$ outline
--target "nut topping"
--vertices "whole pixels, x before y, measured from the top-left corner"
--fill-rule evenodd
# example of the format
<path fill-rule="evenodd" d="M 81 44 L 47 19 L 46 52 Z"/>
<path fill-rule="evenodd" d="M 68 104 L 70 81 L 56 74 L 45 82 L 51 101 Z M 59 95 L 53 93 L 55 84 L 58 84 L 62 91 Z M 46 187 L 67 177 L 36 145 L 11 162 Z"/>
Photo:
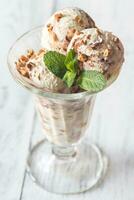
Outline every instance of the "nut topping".
<path fill-rule="evenodd" d="M 56 13 L 58 14 L 54 14 L 56 15 L 54 16 L 57 22 L 61 21 L 60 20 L 63 16 L 63 14 L 61 13 Z"/>
<path fill-rule="evenodd" d="M 48 31 L 49 32 L 51 32 L 53 30 L 53 26 L 50 24 L 47 25 Z"/>
<path fill-rule="evenodd" d="M 83 21 L 80 16 L 76 16 L 75 19 L 76 22 L 80 25 L 84 24 L 83 23 Z"/>
<path fill-rule="evenodd" d="M 88 60 L 88 56 L 84 55 L 86 54 L 81 54 L 81 52 L 78 56 L 78 60 L 82 62 L 86 62 Z"/>
<path fill-rule="evenodd" d="M 42 48 L 43 49 L 40 49 L 37 55 L 39 56 L 44 54 L 46 51 L 46 50 Z"/>
<path fill-rule="evenodd" d="M 27 52 L 27 57 L 30 58 L 32 57 L 30 56 L 33 56 L 35 54 L 33 49 L 29 49 Z"/>
<path fill-rule="evenodd" d="M 108 57 L 109 53 L 108 49 L 105 49 L 103 53 L 103 55 L 104 57 Z"/>
<path fill-rule="evenodd" d="M 20 68 L 19 71 L 22 75 L 28 78 L 29 78 L 29 74 L 27 70 L 25 69 L 27 68 Z"/>
<path fill-rule="evenodd" d="M 71 40 L 73 36 L 76 31 L 76 29 L 74 28 L 70 28 L 67 32 L 67 37 L 69 41 Z"/>
<path fill-rule="evenodd" d="M 15 62 L 16 68 L 21 75 L 25 77 L 29 78 L 29 73 L 36 65 L 31 61 L 33 58 L 37 59 L 35 58 L 40 58 L 38 57 L 45 53 L 45 49 L 40 49 L 38 53 L 35 53 L 34 50 L 30 49 L 29 49 L 26 54 L 27 55 L 21 55 L 18 60 L 19 61 Z"/>
<path fill-rule="evenodd" d="M 29 60 L 26 56 L 22 55 L 19 60 L 21 63 L 25 63 Z"/>
<path fill-rule="evenodd" d="M 20 74 L 26 77 L 29 77 L 28 71 L 26 67 L 25 68 L 25 64 L 24 66 L 19 60 L 20 60 L 19 58 L 18 62 L 15 62 L 16 66 L 17 69 Z"/>
<path fill-rule="evenodd" d="M 29 63 L 28 62 L 26 66 L 29 70 L 33 70 L 31 69 L 36 66 L 34 63 L 30 62 Z"/>

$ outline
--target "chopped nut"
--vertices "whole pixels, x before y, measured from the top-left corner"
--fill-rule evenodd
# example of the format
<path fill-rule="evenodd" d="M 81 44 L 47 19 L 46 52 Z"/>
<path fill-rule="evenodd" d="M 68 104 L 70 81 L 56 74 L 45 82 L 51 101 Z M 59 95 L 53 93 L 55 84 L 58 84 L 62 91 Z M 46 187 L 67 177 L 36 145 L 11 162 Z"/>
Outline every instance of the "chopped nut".
<path fill-rule="evenodd" d="M 20 57 L 16 63 L 15 61 L 16 68 L 19 73 L 23 76 L 29 78 L 29 73 L 35 66 L 36 68 L 36 64 L 33 62 L 32 61 L 33 57 L 35 59 L 39 58 L 40 55 L 45 52 L 45 49 L 41 49 L 36 53 L 35 54 L 34 50 L 30 49 L 32 50 L 28 50 L 26 55 L 24 55 L 20 56 Z"/>
<path fill-rule="evenodd" d="M 16 67 L 19 73 L 26 77 L 30 77 L 29 76 L 27 69 L 23 66 L 22 67 L 21 63 L 17 62 L 16 65 Z"/>
<path fill-rule="evenodd" d="M 82 62 L 86 62 L 88 60 L 88 56 L 84 54 L 81 54 L 81 52 L 78 56 L 78 60 Z"/>
<path fill-rule="evenodd" d="M 63 14 L 61 13 L 56 13 L 58 14 L 54 14 L 56 15 L 54 16 L 57 22 L 61 21 L 60 20 L 63 16 Z"/>
<path fill-rule="evenodd" d="M 29 58 L 32 59 L 36 58 L 37 55 L 35 53 Z"/>
<path fill-rule="evenodd" d="M 87 40 L 83 40 L 85 39 L 81 40 L 81 44 L 86 45 L 87 44 Z"/>
<path fill-rule="evenodd" d="M 25 69 L 20 69 L 20 72 L 23 76 L 28 77 L 29 77 L 28 71 L 24 68 Z"/>
<path fill-rule="evenodd" d="M 75 50 L 76 49 L 77 50 L 81 45 L 85 45 L 85 44 L 84 40 L 80 40 L 80 41 L 76 39 L 75 43 L 73 45 Z"/>
<path fill-rule="evenodd" d="M 40 49 L 37 55 L 39 56 L 45 53 L 47 51 L 44 49 Z"/>
<path fill-rule="evenodd" d="M 20 62 L 24 64 L 29 60 L 26 56 L 22 55 L 19 59 L 19 63 Z"/>
<path fill-rule="evenodd" d="M 76 29 L 74 28 L 70 28 L 67 32 L 67 36 L 66 36 L 70 42 L 70 40 L 71 40 L 73 36 L 76 31 Z"/>
<path fill-rule="evenodd" d="M 73 44 L 73 48 L 77 51 L 77 50 L 82 44 L 82 40 L 81 42 L 77 42 L 77 41 Z"/>
<path fill-rule="evenodd" d="M 30 58 L 31 58 L 32 55 L 34 55 L 34 50 L 33 49 L 29 49 L 27 52 L 27 57 Z"/>
<path fill-rule="evenodd" d="M 21 67 L 22 68 L 26 66 L 22 63 L 18 61 L 19 62 L 14 63 L 16 64 L 16 68 L 19 69 Z"/>
<path fill-rule="evenodd" d="M 28 63 L 26 64 L 28 65 L 26 65 L 29 70 L 30 70 L 37 65 L 33 64 L 35 63 L 30 62 Z"/>
<path fill-rule="evenodd" d="M 83 21 L 80 16 L 76 16 L 75 19 L 76 22 L 80 25 L 84 24 L 83 23 Z"/>
<path fill-rule="evenodd" d="M 87 45 L 87 40 L 88 42 L 87 37 L 85 37 L 85 39 L 84 37 L 82 41 L 83 43 L 83 44 Z"/>
<path fill-rule="evenodd" d="M 49 32 L 51 32 L 53 30 L 53 26 L 50 24 L 48 24 L 47 27 Z"/>
<path fill-rule="evenodd" d="M 104 57 L 108 57 L 109 53 L 108 49 L 105 49 L 103 53 L 103 55 Z"/>

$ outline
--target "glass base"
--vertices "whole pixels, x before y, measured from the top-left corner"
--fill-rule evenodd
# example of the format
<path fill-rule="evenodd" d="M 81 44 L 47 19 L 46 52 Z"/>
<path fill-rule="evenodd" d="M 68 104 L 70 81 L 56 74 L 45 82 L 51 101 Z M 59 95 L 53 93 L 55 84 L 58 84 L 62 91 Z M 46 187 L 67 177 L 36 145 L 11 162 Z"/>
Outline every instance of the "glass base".
<path fill-rule="evenodd" d="M 71 156 L 67 159 L 62 159 L 58 157 L 53 153 L 52 146 L 46 139 L 37 144 L 32 150 L 29 156 L 28 161 L 28 171 L 33 180 L 44 189 L 50 192 L 64 194 L 70 194 L 83 192 L 91 188 L 101 181 L 105 174 L 107 166 L 107 159 L 103 155 L 101 151 L 97 146 L 86 143 L 82 143 L 78 145 L 78 149 L 76 149 L 76 154 Z"/>

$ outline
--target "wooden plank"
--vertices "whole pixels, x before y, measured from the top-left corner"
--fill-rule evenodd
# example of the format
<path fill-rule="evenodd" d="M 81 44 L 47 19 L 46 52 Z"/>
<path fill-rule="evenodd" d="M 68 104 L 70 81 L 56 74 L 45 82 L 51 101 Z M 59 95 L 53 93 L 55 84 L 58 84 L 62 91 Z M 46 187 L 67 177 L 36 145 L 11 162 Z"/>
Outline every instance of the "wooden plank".
<path fill-rule="evenodd" d="M 15 39 L 21 34 L 31 28 L 37 25 L 44 23 L 50 14 L 50 11 L 52 7 L 52 1 L 47 2 L 47 8 L 45 1 L 40 0 L 40 4 L 37 1 L 33 4 L 33 0 L 25 0 L 21 1 L 15 0 L 11 2 L 5 0 L 0 2 L 0 34 L 1 32 L 0 42 L 1 46 L 0 51 L 0 61 L 1 65 L 0 70 L 0 120 L 0 175 L 0 199 L 5 200 L 17 200 L 20 198 L 24 175 L 25 173 L 25 167 L 29 144 L 29 139 L 32 131 L 34 119 L 34 113 L 33 104 L 31 101 L 30 94 L 16 84 L 13 80 L 10 74 L 6 64 L 7 52 L 9 48 Z M 43 6 L 39 6 L 41 4 Z M 40 11 L 42 14 L 41 16 Z"/>
<path fill-rule="evenodd" d="M 96 102 L 92 120 L 92 124 L 90 128 L 87 132 L 88 134 L 88 138 L 93 142 L 97 143 L 108 155 L 110 163 L 107 175 L 103 183 L 97 188 L 89 192 L 78 195 L 57 195 L 49 193 L 39 188 L 36 184 L 32 182 L 28 175 L 26 178 L 25 185 L 22 197 L 23 200 L 27 200 L 31 199 L 36 200 L 48 199 L 55 200 L 70 200 L 74 199 L 81 200 L 86 200 L 90 199 L 95 200 L 99 199 L 102 200 L 133 200 L 134 194 L 133 188 L 134 182 L 134 169 L 133 171 L 134 164 L 132 159 L 134 150 L 133 141 L 133 126 L 134 110 L 133 106 L 134 98 L 134 85 L 133 81 L 134 73 L 133 62 L 134 64 L 133 52 L 134 54 L 133 40 L 134 30 L 129 26 L 132 26 L 132 21 L 134 17 L 133 8 L 131 0 L 117 1 L 113 0 L 109 1 L 104 0 L 100 1 L 94 0 L 87 0 L 83 1 L 79 0 L 70 0 L 66 1 L 57 1 L 56 9 L 60 9 L 67 6 L 77 6 L 89 12 L 99 26 L 106 30 L 111 30 L 121 37 L 125 45 L 126 59 L 123 69 L 118 80 L 109 88 L 98 95 Z M 35 131 L 33 140 L 35 142 L 39 131 Z M 37 125 L 36 130 L 38 130 L 39 125 Z"/>

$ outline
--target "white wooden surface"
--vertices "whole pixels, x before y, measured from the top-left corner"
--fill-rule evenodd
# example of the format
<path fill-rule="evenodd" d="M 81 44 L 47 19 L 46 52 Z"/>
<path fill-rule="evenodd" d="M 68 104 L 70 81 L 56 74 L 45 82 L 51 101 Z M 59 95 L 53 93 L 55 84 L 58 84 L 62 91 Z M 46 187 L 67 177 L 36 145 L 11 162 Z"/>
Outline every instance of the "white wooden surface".
<path fill-rule="evenodd" d="M 134 55 L 134 27 L 133 23 L 134 17 L 134 4 L 132 0 L 63 0 L 16 0 L 1 0 L 0 3 L 0 200 L 49 200 L 59 200 L 68 199 L 86 200 L 90 199 L 95 200 L 134 200 Z M 107 154 L 110 160 L 110 164 L 107 176 L 102 184 L 98 188 L 80 195 L 66 196 L 55 195 L 44 191 L 34 184 L 27 175 L 25 171 L 26 158 L 27 158 L 31 134 L 33 134 L 33 143 L 43 137 L 40 126 L 37 119 L 36 119 L 30 94 L 15 83 L 12 79 L 8 71 L 6 61 L 7 52 L 11 44 L 20 34 L 33 27 L 44 23 L 51 13 L 58 9 L 67 6 L 77 6 L 87 11 L 94 19 L 97 25 L 107 30 L 111 30 L 121 38 L 125 47 L 125 56 L 126 60 L 119 78 L 110 88 L 98 95 L 93 115 L 91 127 L 88 131 L 89 138 L 92 142 L 96 142 Z"/>

